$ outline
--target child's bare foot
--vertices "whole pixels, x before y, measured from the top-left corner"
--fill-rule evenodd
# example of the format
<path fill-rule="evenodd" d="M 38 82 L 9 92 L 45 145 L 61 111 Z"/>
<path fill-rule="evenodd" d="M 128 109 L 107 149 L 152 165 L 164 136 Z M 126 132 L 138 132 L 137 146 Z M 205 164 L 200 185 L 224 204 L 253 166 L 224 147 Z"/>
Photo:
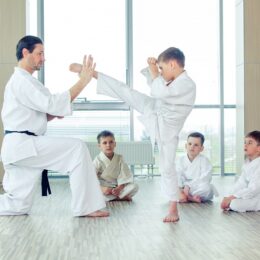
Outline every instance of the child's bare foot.
<path fill-rule="evenodd" d="M 187 203 L 188 201 L 188 199 L 186 195 L 183 191 L 180 191 L 180 194 L 179 203 Z"/>
<path fill-rule="evenodd" d="M 188 201 L 189 200 L 185 197 L 179 199 L 179 203 L 187 203 Z"/>
<path fill-rule="evenodd" d="M 87 215 L 85 216 L 88 217 L 108 217 L 109 216 L 109 212 L 107 211 L 98 210 L 94 212 Z"/>
<path fill-rule="evenodd" d="M 82 69 L 82 65 L 78 63 L 72 63 L 71 65 L 70 63 L 69 69 L 71 72 L 80 73 Z"/>
<path fill-rule="evenodd" d="M 132 201 L 132 198 L 128 196 L 125 197 L 120 200 L 128 201 Z"/>
<path fill-rule="evenodd" d="M 169 212 L 167 216 L 163 219 L 163 222 L 175 222 L 179 221 L 179 218 L 177 206 L 177 202 L 175 201 L 171 201 L 170 203 Z"/>
<path fill-rule="evenodd" d="M 178 213 L 176 214 L 168 214 L 163 220 L 163 222 L 178 222 L 179 220 L 179 218 Z"/>
<path fill-rule="evenodd" d="M 118 198 L 113 199 L 113 201 L 132 201 L 132 198 L 128 196 L 127 196 L 123 198 L 116 197 Z"/>
<path fill-rule="evenodd" d="M 195 196 L 189 196 L 188 199 L 189 201 L 197 203 L 201 203 L 201 197 L 197 195 L 193 195 Z"/>

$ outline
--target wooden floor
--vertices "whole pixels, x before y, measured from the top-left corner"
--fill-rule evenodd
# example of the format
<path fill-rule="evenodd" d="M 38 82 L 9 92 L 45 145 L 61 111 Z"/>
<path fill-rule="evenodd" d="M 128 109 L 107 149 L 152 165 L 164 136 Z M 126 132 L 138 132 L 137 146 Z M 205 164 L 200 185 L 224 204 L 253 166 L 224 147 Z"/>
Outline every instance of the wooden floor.
<path fill-rule="evenodd" d="M 160 178 L 135 178 L 141 189 L 132 203 L 126 202 L 112 202 L 107 205 L 112 215 L 108 218 L 99 219 L 83 218 L 73 218 L 70 209 L 70 191 L 67 179 L 52 179 L 51 184 L 53 195 L 46 198 L 40 196 L 40 189 L 37 194 L 30 216 L 0 217 L 0 260 L 20 259 L 55 260 L 77 259 L 123 260 L 134 259 L 147 260 L 165 260 L 169 259 L 178 260 L 208 260 L 215 259 L 220 260 L 224 259 L 231 260 L 260 259 L 260 213 L 248 213 L 240 214 L 232 212 L 223 213 L 219 207 L 221 196 L 211 203 L 179 205 L 181 220 L 175 224 L 166 224 L 162 222 L 168 206 L 160 192 Z M 222 195 L 234 181 L 234 177 L 214 177 L 214 182 L 219 189 Z"/>

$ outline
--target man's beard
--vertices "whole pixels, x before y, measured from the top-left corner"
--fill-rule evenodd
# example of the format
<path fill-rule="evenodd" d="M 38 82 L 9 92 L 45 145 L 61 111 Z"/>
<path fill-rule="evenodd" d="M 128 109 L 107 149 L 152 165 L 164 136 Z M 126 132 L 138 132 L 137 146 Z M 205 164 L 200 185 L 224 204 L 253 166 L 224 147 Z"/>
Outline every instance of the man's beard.
<path fill-rule="evenodd" d="M 34 68 L 35 71 L 39 71 L 43 65 L 43 64 L 39 65 L 35 65 Z"/>

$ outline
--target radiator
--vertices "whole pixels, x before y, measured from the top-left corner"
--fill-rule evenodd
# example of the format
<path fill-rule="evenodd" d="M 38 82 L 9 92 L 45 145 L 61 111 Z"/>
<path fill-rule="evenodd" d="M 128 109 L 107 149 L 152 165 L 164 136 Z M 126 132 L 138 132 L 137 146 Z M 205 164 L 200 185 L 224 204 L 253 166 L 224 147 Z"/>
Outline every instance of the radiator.
<path fill-rule="evenodd" d="M 119 154 L 123 155 L 124 161 L 129 165 L 154 165 L 155 161 L 154 156 L 152 150 L 152 146 L 150 142 L 144 141 L 141 141 L 137 142 L 120 142 L 116 143 L 116 147 L 115 152 Z M 93 160 L 97 154 L 99 154 L 100 151 L 98 147 L 97 143 L 91 142 L 87 142 L 87 146 L 91 156 Z"/>

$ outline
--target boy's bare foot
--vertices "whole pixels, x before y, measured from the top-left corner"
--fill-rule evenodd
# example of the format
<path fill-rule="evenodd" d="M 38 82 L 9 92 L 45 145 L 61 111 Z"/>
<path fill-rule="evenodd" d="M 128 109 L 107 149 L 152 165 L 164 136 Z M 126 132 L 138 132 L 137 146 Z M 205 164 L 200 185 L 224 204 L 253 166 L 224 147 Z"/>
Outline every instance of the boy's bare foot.
<path fill-rule="evenodd" d="M 177 206 L 177 202 L 175 201 L 171 201 L 170 203 L 169 212 L 167 216 L 163 219 L 163 222 L 175 222 L 179 221 L 179 218 Z"/>
<path fill-rule="evenodd" d="M 109 216 L 109 212 L 107 211 L 98 210 L 94 212 L 87 215 L 85 216 L 88 217 L 108 217 Z"/>
<path fill-rule="evenodd" d="M 120 200 L 128 201 L 132 201 L 132 198 L 128 196 L 125 197 Z"/>
<path fill-rule="evenodd" d="M 179 199 L 179 203 L 187 203 L 188 201 L 189 200 L 185 197 Z"/>
<path fill-rule="evenodd" d="M 178 213 L 176 214 L 168 214 L 163 220 L 163 222 L 178 222 L 179 220 L 179 218 Z"/>
<path fill-rule="evenodd" d="M 188 202 L 188 198 L 187 197 L 183 191 L 180 191 L 179 202 L 180 203 L 187 203 Z"/>
<path fill-rule="evenodd" d="M 118 198 L 113 199 L 113 201 L 132 201 L 132 198 L 128 196 L 127 196 L 123 198 L 116 197 Z"/>
<path fill-rule="evenodd" d="M 201 203 L 201 197 L 197 195 L 193 195 L 195 196 L 189 196 L 188 199 L 189 201 L 197 203 Z"/>
<path fill-rule="evenodd" d="M 71 72 L 80 73 L 82 69 L 82 65 L 78 63 L 72 63 L 71 65 L 70 63 L 69 69 Z"/>

